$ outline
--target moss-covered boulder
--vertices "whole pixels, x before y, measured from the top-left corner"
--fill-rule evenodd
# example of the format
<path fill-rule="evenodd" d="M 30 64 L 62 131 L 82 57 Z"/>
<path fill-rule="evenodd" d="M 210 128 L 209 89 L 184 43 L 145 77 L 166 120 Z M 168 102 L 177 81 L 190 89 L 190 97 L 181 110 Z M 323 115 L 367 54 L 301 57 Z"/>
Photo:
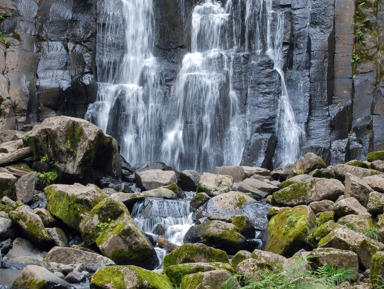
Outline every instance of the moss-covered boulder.
<path fill-rule="evenodd" d="M 375 220 L 369 216 L 365 215 L 348 215 L 341 218 L 337 221 L 338 224 L 343 225 L 357 232 L 363 233 L 364 234 L 369 237 L 373 237 L 374 231 L 377 230 L 377 225 Z"/>
<path fill-rule="evenodd" d="M 317 225 L 319 226 L 329 221 L 334 220 L 335 215 L 334 211 L 324 211 L 326 212 L 321 212 L 318 217 L 317 221 Z"/>
<path fill-rule="evenodd" d="M 226 263 L 214 262 L 209 263 L 189 263 L 169 266 L 166 268 L 165 273 L 175 286 L 180 286 L 182 280 L 184 276 L 195 273 L 201 272 L 205 272 L 217 270 L 226 270 L 230 272 L 234 272 L 234 270 L 230 264 Z"/>
<path fill-rule="evenodd" d="M 370 267 L 371 259 L 375 253 L 384 249 L 384 244 L 380 242 L 374 240 L 368 237 L 361 233 L 352 230 L 343 225 L 339 225 L 338 227 L 331 231 L 328 235 L 321 239 L 319 243 L 319 247 L 324 248 L 328 247 L 345 250 L 350 250 L 358 254 L 359 260 L 359 265 L 367 269 Z"/>
<path fill-rule="evenodd" d="M 375 151 L 377 152 L 372 152 L 367 155 L 367 161 L 370 162 L 371 162 L 379 160 L 384 160 L 384 151 Z"/>
<path fill-rule="evenodd" d="M 223 221 L 214 220 L 212 221 L 207 221 L 202 224 L 191 227 L 184 238 L 184 242 L 189 242 L 193 243 L 200 242 L 209 246 L 224 250 L 229 254 L 234 254 L 238 251 L 242 249 L 248 249 L 247 241 L 245 237 L 240 233 L 238 228 L 234 225 Z"/>
<path fill-rule="evenodd" d="M 213 174 L 209 173 L 203 173 L 200 177 L 199 182 L 197 186 L 197 192 L 204 192 L 208 194 L 209 196 L 213 197 L 230 191 L 233 185 L 233 178 L 230 176 Z"/>
<path fill-rule="evenodd" d="M 311 233 L 316 226 L 316 218 L 312 210 L 306 206 L 298 206 L 291 209 L 284 210 L 278 214 L 272 217 L 268 225 L 268 229 L 269 235 L 267 244 L 265 250 L 281 255 L 288 256 L 292 256 L 297 251 L 302 248 L 306 241 L 307 236 Z"/>
<path fill-rule="evenodd" d="M 23 138 L 25 145 L 32 148 L 35 167 L 38 171 L 54 171 L 58 173 L 59 177 L 58 181 L 90 183 L 97 181 L 100 174 L 104 177 L 108 176 L 119 179 L 121 176 L 121 165 L 118 145 L 117 141 L 110 136 L 105 134 L 102 130 L 92 123 L 82 119 L 64 116 L 60 116 L 45 119 L 40 125 L 36 126 Z"/>
<path fill-rule="evenodd" d="M 33 213 L 37 214 L 41 219 L 45 227 L 54 227 L 57 223 L 57 222 L 49 211 L 45 209 L 41 208 L 35 208 L 33 211 Z"/>
<path fill-rule="evenodd" d="M 94 244 L 98 247 L 103 254 L 118 264 L 128 264 L 139 265 L 148 268 L 153 268 L 155 264 L 153 258 L 154 251 L 152 245 L 136 225 L 131 216 L 128 210 L 124 204 L 110 198 L 106 198 L 93 208 L 89 214 L 84 218 L 79 227 L 84 241 L 86 245 L 90 246 Z"/>
<path fill-rule="evenodd" d="M 205 193 L 197 193 L 192 199 L 190 203 L 190 206 L 193 211 L 195 210 L 209 200 L 211 198 Z"/>
<path fill-rule="evenodd" d="M 327 166 L 323 159 L 315 154 L 310 152 L 306 154 L 295 162 L 293 166 L 293 171 L 294 169 L 295 174 L 307 174 L 316 169 L 320 169 L 328 167 Z"/>
<path fill-rule="evenodd" d="M 333 230 L 339 226 L 338 224 L 337 224 L 332 220 L 320 225 L 308 236 L 307 241 L 313 248 L 316 248 L 321 239 L 328 235 Z"/>
<path fill-rule="evenodd" d="M 164 261 L 164 269 L 167 269 L 168 266 L 187 263 L 195 263 L 202 262 L 206 263 L 211 262 L 218 262 L 229 263 L 228 256 L 226 252 L 221 250 L 212 248 L 200 243 L 194 244 L 185 244 L 173 251 L 169 254 L 165 256 Z"/>
<path fill-rule="evenodd" d="M 13 282 L 12 288 L 17 289 L 55 289 L 75 289 L 72 285 L 65 281 L 43 267 L 32 265 L 28 265 L 30 266 L 25 267 L 17 279 Z"/>
<path fill-rule="evenodd" d="M 15 210 L 10 212 L 9 216 L 12 220 L 20 229 L 23 235 L 35 245 L 40 248 L 46 249 L 52 247 L 54 244 L 40 217 L 32 212 L 28 207 L 24 206 L 20 206 Z"/>
<path fill-rule="evenodd" d="M 99 268 L 95 274 L 91 277 L 90 282 L 90 289 L 124 289 L 128 288 L 133 289 L 138 289 L 142 288 L 151 289 L 174 289 L 170 281 L 166 275 L 161 275 L 157 273 L 146 270 L 139 267 L 133 266 L 111 266 L 109 267 L 103 267 Z"/>
<path fill-rule="evenodd" d="M 370 271 L 370 281 L 373 289 L 374 288 L 382 288 L 384 285 L 384 252 L 377 252 L 377 253 L 373 255 L 371 262 Z"/>
<path fill-rule="evenodd" d="M 43 189 L 47 197 L 47 208 L 50 213 L 61 220 L 70 227 L 77 229 L 80 223 L 87 213 L 102 200 L 107 197 L 99 188 L 94 185 L 89 185 L 85 186 L 78 184 L 73 185 L 52 185 Z"/>
<path fill-rule="evenodd" d="M 181 284 L 181 288 L 186 289 L 203 289 L 207 288 L 214 289 L 220 289 L 226 286 L 225 283 L 233 274 L 225 270 L 216 270 L 214 271 L 202 272 L 186 275 L 182 280 Z M 231 282 L 226 285 L 230 288 L 236 289 L 241 287 L 235 279 L 230 281 Z"/>
<path fill-rule="evenodd" d="M 310 204 L 311 202 L 325 200 L 335 200 L 344 193 L 344 185 L 339 181 L 335 179 L 329 179 L 311 178 L 303 181 L 292 184 L 287 187 L 273 193 L 272 198 L 272 203 L 277 205 L 290 206 L 294 206 L 302 204 Z"/>
<path fill-rule="evenodd" d="M 248 251 L 244 250 L 241 250 L 235 254 L 232 258 L 231 260 L 231 264 L 234 269 L 236 269 L 238 264 L 247 259 L 248 259 L 252 258 L 252 253 Z"/>
<path fill-rule="evenodd" d="M 8 173 L 0 172 L 0 199 L 5 196 L 6 196 L 13 200 L 16 200 L 16 189 L 15 185 L 17 181 L 17 178 L 12 174 Z"/>
<path fill-rule="evenodd" d="M 369 196 L 367 207 L 368 212 L 374 215 L 376 215 L 383 212 L 384 208 L 384 194 L 377 192 L 371 192 Z"/>

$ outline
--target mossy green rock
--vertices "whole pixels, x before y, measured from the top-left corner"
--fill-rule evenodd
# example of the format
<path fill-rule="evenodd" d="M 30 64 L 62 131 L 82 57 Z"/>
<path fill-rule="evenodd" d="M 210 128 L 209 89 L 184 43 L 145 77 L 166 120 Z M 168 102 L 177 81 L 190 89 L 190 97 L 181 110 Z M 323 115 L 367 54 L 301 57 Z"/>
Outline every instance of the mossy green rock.
<path fill-rule="evenodd" d="M 25 206 L 20 206 L 15 210 L 10 212 L 9 215 L 13 222 L 15 222 L 21 230 L 22 234 L 36 246 L 40 248 L 46 249 L 52 247 L 54 243 L 53 242 L 40 217 L 32 212 Z"/>
<path fill-rule="evenodd" d="M 0 204 L 0 212 L 1 212 L 3 211 L 8 213 L 9 212 L 13 210 L 13 208 L 11 206 L 7 205 Z"/>
<path fill-rule="evenodd" d="M 110 266 L 108 267 L 103 267 L 99 268 L 95 274 L 91 277 L 90 282 L 90 288 L 93 289 L 140 289 L 144 288 L 149 289 L 171 289 L 173 288 L 172 284 L 166 275 L 162 275 L 134 266 Z"/>
<path fill-rule="evenodd" d="M 338 227 L 338 224 L 337 224 L 332 220 L 320 225 L 308 236 L 307 241 L 313 248 L 316 248 L 317 247 L 320 240 L 326 236 L 333 230 Z"/>
<path fill-rule="evenodd" d="M 269 235 L 267 244 L 265 250 L 281 255 L 288 256 L 292 256 L 297 251 L 302 248 L 306 241 L 306 237 L 311 233 L 316 226 L 316 218 L 312 210 L 306 206 L 298 206 L 291 209 L 284 210 L 269 220 L 268 229 Z"/>
<path fill-rule="evenodd" d="M 235 254 L 231 260 L 231 263 L 232 267 L 236 269 L 237 265 L 243 261 L 247 259 L 251 258 L 252 253 L 248 251 L 244 250 L 241 250 Z"/>
<path fill-rule="evenodd" d="M 195 273 L 200 272 L 206 272 L 216 270 L 226 270 L 233 273 L 235 271 L 230 264 L 217 262 L 213 262 L 211 263 L 193 263 L 174 265 L 170 266 L 166 268 L 165 273 L 169 278 L 175 285 L 179 286 L 184 276 Z"/>
<path fill-rule="evenodd" d="M 61 220 L 66 224 L 71 227 L 78 230 L 78 226 L 87 213 L 102 200 L 107 197 L 97 186 L 93 185 L 84 186 L 79 184 L 73 185 L 52 185 L 43 189 L 47 197 L 47 208 L 50 213 Z"/>
<path fill-rule="evenodd" d="M 164 269 L 167 269 L 168 266 L 187 263 L 208 262 L 218 262 L 229 263 L 229 259 L 226 252 L 221 250 L 212 248 L 200 243 L 194 244 L 185 244 L 173 251 L 164 258 Z"/>
<path fill-rule="evenodd" d="M 207 194 L 203 192 L 204 193 L 198 193 L 193 197 L 191 201 L 190 206 L 192 210 L 195 210 L 210 199 L 210 198 Z"/>
<path fill-rule="evenodd" d="M 344 185 L 340 181 L 333 179 L 311 178 L 300 182 L 294 183 L 272 194 L 272 203 L 275 205 L 290 206 L 294 206 L 302 204 L 309 204 L 314 201 L 319 201 L 328 199 L 331 200 L 335 200 L 344 193 Z"/>
<path fill-rule="evenodd" d="M 384 160 L 384 151 L 375 151 L 377 152 L 372 152 L 367 155 L 367 161 L 372 162 L 378 160 Z"/>
<path fill-rule="evenodd" d="M 370 169 L 371 168 L 369 163 L 364 162 L 356 160 L 353 160 L 346 163 L 346 165 L 348 165 L 358 167 Z"/>
<path fill-rule="evenodd" d="M 369 216 L 365 215 L 348 215 L 341 218 L 337 221 L 338 224 L 343 225 L 357 232 L 359 232 L 365 234 L 369 234 L 368 232 L 376 228 L 377 227 L 376 222 L 376 221 Z"/>
<path fill-rule="evenodd" d="M 106 198 L 93 208 L 91 212 L 84 219 L 80 225 L 80 229 L 84 243 L 90 246 L 94 244 L 99 248 L 103 255 L 111 259 L 117 264 L 130 264 L 139 265 L 145 267 L 151 267 L 151 261 L 153 254 L 153 250 L 152 246 L 146 237 L 135 224 L 128 210 L 123 203 L 110 198 Z"/>
<path fill-rule="evenodd" d="M 371 284 L 373 288 L 382 288 L 384 285 L 384 252 L 377 252 L 372 258 L 371 262 L 370 271 L 370 278 Z"/>
<path fill-rule="evenodd" d="M 335 213 L 332 211 L 325 211 L 320 213 L 317 221 L 317 225 L 319 226 L 329 221 L 333 221 L 335 216 Z"/>
<path fill-rule="evenodd" d="M 182 280 L 180 288 L 185 289 L 204 289 L 208 288 L 213 289 L 218 289 L 225 288 L 225 283 L 232 275 L 231 273 L 225 270 L 214 270 L 216 271 L 202 272 L 186 275 Z M 228 284 L 232 289 L 241 288 L 235 279 L 231 284 Z"/>
<path fill-rule="evenodd" d="M 293 165 L 294 170 L 296 174 L 301 173 L 306 174 L 316 169 L 320 169 L 328 167 L 327 166 L 323 159 L 315 154 L 310 152 L 306 154 L 295 162 Z"/>

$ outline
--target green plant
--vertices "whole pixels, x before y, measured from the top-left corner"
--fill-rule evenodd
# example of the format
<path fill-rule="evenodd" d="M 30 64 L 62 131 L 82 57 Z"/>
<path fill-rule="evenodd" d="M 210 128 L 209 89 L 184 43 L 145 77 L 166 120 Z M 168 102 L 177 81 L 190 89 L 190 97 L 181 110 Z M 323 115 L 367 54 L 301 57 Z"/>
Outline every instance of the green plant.
<path fill-rule="evenodd" d="M 0 43 L 5 44 L 6 40 L 6 39 L 5 35 L 1 32 L 0 33 Z"/>
<path fill-rule="evenodd" d="M 49 158 L 48 154 L 46 154 L 41 158 L 40 162 L 42 163 L 47 162 Z"/>
<path fill-rule="evenodd" d="M 319 278 L 323 278 L 328 285 L 331 286 L 335 286 L 340 284 L 346 281 L 351 281 L 354 275 L 354 271 L 351 269 L 337 268 L 332 266 L 328 264 L 324 264 L 324 265 L 317 268 L 315 272 L 315 273 Z"/>
<path fill-rule="evenodd" d="M 29 137 L 30 137 L 30 134 L 32 133 L 27 133 L 25 134 L 24 134 L 22 138 L 24 142 L 27 142 Z"/>
<path fill-rule="evenodd" d="M 370 238 L 375 240 L 379 240 L 380 238 L 380 234 L 379 236 L 378 228 L 376 227 L 374 227 L 369 229 L 365 229 L 361 232 L 365 235 Z"/>
<path fill-rule="evenodd" d="M 97 231 L 102 234 L 106 232 L 108 232 L 112 230 L 116 227 L 117 223 L 115 221 L 108 218 L 107 222 L 99 222 L 99 223 L 96 228 Z"/>
<path fill-rule="evenodd" d="M 358 55 L 354 54 L 352 57 L 351 62 L 354 63 L 359 63 L 360 61 L 360 57 Z"/>
<path fill-rule="evenodd" d="M 66 148 L 69 150 L 71 150 L 72 146 L 71 143 L 72 142 L 68 139 L 66 143 Z"/>
<path fill-rule="evenodd" d="M 0 14 L 0 20 L 1 20 L 5 19 L 5 14 Z"/>
<path fill-rule="evenodd" d="M 38 175 L 40 183 L 44 185 L 45 186 L 47 186 L 53 183 L 58 177 L 58 173 L 54 171 L 49 171 L 51 172 L 39 173 Z"/>

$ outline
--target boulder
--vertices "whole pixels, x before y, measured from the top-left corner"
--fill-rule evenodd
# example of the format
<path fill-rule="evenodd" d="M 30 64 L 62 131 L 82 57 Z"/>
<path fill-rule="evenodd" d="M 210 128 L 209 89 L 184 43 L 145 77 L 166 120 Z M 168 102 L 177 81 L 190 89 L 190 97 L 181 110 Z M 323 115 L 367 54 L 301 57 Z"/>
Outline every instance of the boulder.
<path fill-rule="evenodd" d="M 24 206 L 20 206 L 15 210 L 10 212 L 9 216 L 12 220 L 20 229 L 23 235 L 29 240 L 36 246 L 44 249 L 49 248 L 53 246 L 53 242 L 40 217 L 31 211 L 28 207 Z"/>
<path fill-rule="evenodd" d="M 376 215 L 383 212 L 384 208 L 384 194 L 377 192 L 371 192 L 369 196 L 367 207 L 368 212 L 374 215 Z"/>
<path fill-rule="evenodd" d="M 247 238 L 254 238 L 255 236 L 255 229 L 250 219 L 246 216 L 240 216 L 242 215 L 238 216 L 234 216 L 232 220 L 232 224 L 236 227 L 240 234 Z"/>
<path fill-rule="evenodd" d="M 329 247 L 344 250 L 349 250 L 355 252 L 358 256 L 359 260 L 359 264 L 366 269 L 370 267 L 371 259 L 375 253 L 384 249 L 384 244 L 369 238 L 363 234 L 352 230 L 344 226 L 338 226 L 333 230 L 326 236 L 320 240 L 318 247 L 325 248 Z"/>
<path fill-rule="evenodd" d="M 7 214 L 3 215 L 0 211 L 0 241 L 3 241 L 9 238 L 14 236 L 14 231 L 12 221 L 9 219 Z"/>
<path fill-rule="evenodd" d="M 358 277 L 358 271 L 359 267 L 358 256 L 355 252 L 347 250 L 343 250 L 332 248 L 319 248 L 311 251 L 310 257 L 311 265 L 315 268 L 326 264 L 330 265 L 335 268 L 349 269 L 353 270 L 355 279 Z"/>
<path fill-rule="evenodd" d="M 74 287 L 67 282 L 57 276 L 43 267 L 32 265 L 28 265 L 30 266 L 25 267 L 18 278 L 15 281 L 12 286 L 12 288 L 17 289 L 33 288 L 34 289 L 74 289 Z"/>
<path fill-rule="evenodd" d="M 349 197 L 336 202 L 334 207 L 334 211 L 337 218 L 350 214 L 365 215 L 371 216 L 370 215 L 370 213 L 368 213 L 367 209 L 360 204 L 357 199 L 353 198 L 354 197 Z"/>
<path fill-rule="evenodd" d="M 329 221 L 320 225 L 308 236 L 307 241 L 313 248 L 316 248 L 321 239 L 325 237 L 336 228 L 340 226 L 337 224 L 332 220 Z"/>
<path fill-rule="evenodd" d="M 329 168 L 334 171 L 335 175 L 339 180 L 344 181 L 346 176 L 348 173 L 357 177 L 361 178 L 361 179 L 368 176 L 381 174 L 381 172 L 376 170 L 368 169 L 342 164 L 339 164 L 335 166 L 330 166 Z"/>
<path fill-rule="evenodd" d="M 295 183 L 291 185 L 273 193 L 272 198 L 272 203 L 277 205 L 288 206 L 294 206 L 302 204 L 309 204 L 312 202 L 316 201 L 327 200 L 326 199 L 335 201 L 338 197 L 344 193 L 344 185 L 339 181 L 335 179 L 330 179 L 313 178 L 302 181 Z"/>
<path fill-rule="evenodd" d="M 335 174 L 333 170 L 328 168 L 325 168 L 321 169 L 317 169 L 311 172 L 310 174 L 312 177 L 323 178 L 330 178 L 328 179 L 336 178 Z"/>
<path fill-rule="evenodd" d="M 327 222 L 335 219 L 335 215 L 334 211 L 324 211 L 326 212 L 321 212 L 318 217 L 317 221 L 317 225 L 319 226 Z"/>
<path fill-rule="evenodd" d="M 68 241 L 64 231 L 60 228 L 54 227 L 56 228 L 47 228 L 49 235 L 53 241 L 57 246 L 64 247 L 68 247 Z"/>
<path fill-rule="evenodd" d="M 152 169 L 154 170 L 147 170 L 141 171 L 136 173 L 136 177 L 138 185 L 143 189 L 146 190 L 151 190 L 156 189 L 160 187 L 166 186 L 177 183 L 177 176 L 175 172 L 173 171 L 165 171 L 157 169 Z"/>
<path fill-rule="evenodd" d="M 310 152 L 306 154 L 295 162 L 292 167 L 295 173 L 298 174 L 307 174 L 312 171 L 316 169 L 320 169 L 328 167 L 327 166 L 323 159 L 315 154 Z"/>
<path fill-rule="evenodd" d="M 229 263 L 228 255 L 224 251 L 217 249 L 212 248 L 200 243 L 194 244 L 185 244 L 165 256 L 164 261 L 164 270 L 166 270 L 168 266 L 189 263 L 194 263 L 205 262 L 203 263 L 216 262 Z"/>
<path fill-rule="evenodd" d="M 30 265 L 41 265 L 45 252 L 42 252 L 36 248 L 28 241 L 24 239 L 20 238 L 16 238 L 13 242 L 11 250 L 5 256 L 3 260 L 3 267 L 12 269 L 17 270 L 22 270 L 25 266 Z"/>
<path fill-rule="evenodd" d="M 57 222 L 48 210 L 41 208 L 37 208 L 33 210 L 33 214 L 34 213 L 40 217 L 45 227 L 53 227 L 55 226 Z"/>
<path fill-rule="evenodd" d="M 193 211 L 195 210 L 208 201 L 211 198 L 205 193 L 197 193 L 192 199 L 190 203 L 190 206 Z"/>
<path fill-rule="evenodd" d="M 384 174 L 380 175 L 377 175 L 366 177 L 362 180 L 364 181 L 375 191 L 382 193 L 384 193 Z"/>
<path fill-rule="evenodd" d="M 372 152 L 367 155 L 367 161 L 369 162 L 373 162 L 379 160 L 384 160 L 384 151 L 374 151 L 376 152 Z"/>
<path fill-rule="evenodd" d="M 74 229 L 78 229 L 79 224 L 92 208 L 107 196 L 96 186 L 92 185 L 85 186 L 78 184 L 73 185 L 52 185 L 43 189 L 47 197 L 47 208 L 50 213 L 61 220 L 66 224 Z"/>
<path fill-rule="evenodd" d="M 249 178 L 255 176 L 255 175 L 264 176 L 269 176 L 271 172 L 271 171 L 265 168 L 258 167 L 242 166 L 240 167 L 243 169 L 245 176 L 245 178 Z"/>
<path fill-rule="evenodd" d="M 372 256 L 371 264 L 370 269 L 369 276 L 370 274 L 370 281 L 373 289 L 374 288 L 381 288 L 384 284 L 384 252 L 378 252 Z"/>
<path fill-rule="evenodd" d="M 84 270 L 93 273 L 101 267 L 106 266 L 111 266 L 116 264 L 110 259 L 101 255 L 88 251 L 72 248 L 58 247 L 54 247 L 45 255 L 43 265 L 51 270 L 58 271 L 64 270 L 67 271 L 72 271 L 76 268 L 80 268 L 80 270 Z"/>
<path fill-rule="evenodd" d="M 197 171 L 191 170 L 185 170 L 181 172 L 178 179 L 177 184 L 182 190 L 187 191 L 196 191 L 198 182 L 200 177 L 200 175 Z"/>
<path fill-rule="evenodd" d="M 102 130 L 92 123 L 82 119 L 64 116 L 46 118 L 41 124 L 36 126 L 23 138 L 25 145 L 32 148 L 35 167 L 38 171 L 54 171 L 58 173 L 59 177 L 58 181 L 68 182 L 72 183 L 76 181 L 84 183 L 92 183 L 97 181 L 100 176 L 104 177 L 109 176 L 115 178 L 120 179 L 121 175 L 121 165 L 118 145 L 117 141 L 110 136 L 104 134 Z"/>
<path fill-rule="evenodd" d="M 240 250 L 244 249 L 248 249 L 247 242 L 244 236 L 240 233 L 238 229 L 235 225 L 221 221 L 214 220 L 205 222 L 203 224 L 194 226 L 189 229 L 184 238 L 184 243 L 195 243 L 199 242 L 225 251 L 229 254 L 234 254 Z"/>
<path fill-rule="evenodd" d="M 374 220 L 370 216 L 366 215 L 348 215 L 341 218 L 337 221 L 338 224 L 343 225 L 357 232 L 364 233 L 362 234 L 368 235 L 368 237 L 372 237 L 373 236 L 369 236 L 369 230 L 370 231 L 375 228 L 376 228 L 376 224 Z"/>
<path fill-rule="evenodd" d="M 207 193 L 210 197 L 213 197 L 230 191 L 233 185 L 233 179 L 231 176 L 219 175 L 208 173 L 203 173 L 200 177 L 199 182 L 197 188 L 197 192 L 203 192 Z"/>
<path fill-rule="evenodd" d="M 263 199 L 270 194 L 278 190 L 278 187 L 271 184 L 267 182 L 256 179 L 248 178 L 241 182 L 234 185 L 233 190 L 236 191 L 240 191 L 246 193 L 250 193 L 255 200 L 259 200 Z"/>
<path fill-rule="evenodd" d="M 245 173 L 243 167 L 235 166 L 223 166 L 221 167 L 216 167 L 215 170 L 215 174 L 220 175 L 232 176 L 234 182 L 240 182 L 244 180 L 246 178 Z"/>
<path fill-rule="evenodd" d="M 156 264 L 154 264 L 153 259 L 154 251 L 150 242 L 135 224 L 128 210 L 124 204 L 110 198 L 106 198 L 93 208 L 89 214 L 84 218 L 79 227 L 81 232 L 84 243 L 89 246 L 95 244 L 99 248 L 103 255 L 111 259 L 117 264 L 131 264 L 138 265 L 149 268 L 153 268 Z"/>
<path fill-rule="evenodd" d="M 27 203 L 31 201 L 33 198 L 35 190 L 35 187 L 37 179 L 37 174 L 36 172 L 32 172 L 23 176 L 17 181 L 16 186 L 16 197 L 17 201 L 19 201 L 23 203 Z"/>
<path fill-rule="evenodd" d="M 176 265 L 172 265 L 167 267 L 164 273 L 168 276 L 172 283 L 177 286 L 180 286 L 182 280 L 184 276 L 195 273 L 201 272 L 205 272 L 217 270 L 226 270 L 230 272 L 234 272 L 234 271 L 231 265 L 227 263 L 213 262 L 209 263 L 189 263 Z"/>
<path fill-rule="evenodd" d="M 302 248 L 306 241 L 307 236 L 313 231 L 316 226 L 316 218 L 312 210 L 306 206 L 298 206 L 291 209 L 287 209 L 272 217 L 268 225 L 268 233 L 269 231 L 268 241 L 265 250 L 284 256 L 292 256 L 297 251 Z"/>
<path fill-rule="evenodd" d="M 240 250 L 232 257 L 231 261 L 231 265 L 235 270 L 237 269 L 237 265 L 243 261 L 247 259 L 253 258 L 252 257 L 252 253 L 248 251 L 244 250 Z"/>
<path fill-rule="evenodd" d="M 281 182 L 280 186 L 281 190 L 283 188 L 289 187 L 287 186 L 291 185 L 295 183 L 298 183 L 306 180 L 310 180 L 314 178 L 310 175 L 306 174 L 302 174 L 290 178 L 282 182 Z"/>
<path fill-rule="evenodd" d="M 157 273 L 153 272 L 134 266 L 110 266 L 99 268 L 94 275 L 90 278 L 90 289 L 108 288 L 112 289 L 135 288 L 166 289 L 173 289 L 172 284 L 166 275 L 161 275 Z"/>
<path fill-rule="evenodd" d="M 228 192 L 230 193 L 225 193 L 212 198 L 205 203 L 197 209 L 196 214 L 196 219 L 206 218 L 206 217 L 212 220 L 221 220 L 232 221 L 234 216 L 247 216 L 253 223 L 256 228 L 262 229 L 266 228 L 267 221 L 266 216 L 269 209 L 269 206 L 261 204 L 252 198 L 245 194 L 240 192 Z"/>
<path fill-rule="evenodd" d="M 371 187 L 368 184 L 368 182 L 355 176 L 348 173 L 346 174 L 345 183 L 345 197 L 353 197 L 357 199 L 363 206 L 367 206 L 369 194 L 373 191 Z"/>
<path fill-rule="evenodd" d="M 335 204 L 333 201 L 329 200 L 324 200 L 320 201 L 315 201 L 310 203 L 309 206 L 314 212 L 315 214 L 328 211 L 333 211 L 333 209 Z"/>
<path fill-rule="evenodd" d="M 252 253 L 251 255 L 252 259 L 256 260 L 257 263 L 259 268 L 263 268 L 268 269 L 274 271 L 280 271 L 287 265 L 289 265 L 289 260 L 281 255 L 270 252 L 257 249 L 255 249 Z"/>
<path fill-rule="evenodd" d="M 226 282 L 233 274 L 225 270 L 216 270 L 214 271 L 202 272 L 186 275 L 182 280 L 181 284 L 181 288 L 186 289 L 204 289 L 202 288 L 219 289 L 224 287 Z M 230 288 L 236 289 L 241 287 L 236 280 L 231 280 Z"/>
<path fill-rule="evenodd" d="M 371 168 L 371 164 L 367 161 L 352 160 L 345 163 L 347 165 L 359 167 L 364 168 Z"/>
<path fill-rule="evenodd" d="M 379 171 L 384 172 L 384 161 L 382 160 L 378 160 L 371 163 L 371 168 Z"/>
<path fill-rule="evenodd" d="M 17 181 L 17 178 L 12 174 L 8 173 L 0 172 L 0 198 L 2 198 L 5 196 L 6 196 L 13 200 L 16 200 L 16 190 L 15 185 Z"/>
<path fill-rule="evenodd" d="M 111 195 L 111 199 L 112 198 L 118 201 L 128 204 L 130 204 L 148 197 L 156 198 L 169 199 L 176 199 L 180 196 L 169 189 L 160 187 L 160 188 L 155 189 L 138 193 L 131 193 L 133 194 L 125 193 L 115 193 Z"/>

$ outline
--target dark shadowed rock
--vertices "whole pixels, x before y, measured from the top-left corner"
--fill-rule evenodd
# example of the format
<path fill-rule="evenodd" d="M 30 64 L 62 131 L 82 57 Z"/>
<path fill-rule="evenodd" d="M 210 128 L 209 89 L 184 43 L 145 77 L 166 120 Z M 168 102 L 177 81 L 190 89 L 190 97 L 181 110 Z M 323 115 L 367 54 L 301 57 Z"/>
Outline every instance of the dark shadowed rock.
<path fill-rule="evenodd" d="M 180 173 L 177 184 L 182 190 L 187 191 L 196 191 L 198 182 L 200 177 L 200 175 L 198 172 L 191 170 L 185 170 Z"/>

